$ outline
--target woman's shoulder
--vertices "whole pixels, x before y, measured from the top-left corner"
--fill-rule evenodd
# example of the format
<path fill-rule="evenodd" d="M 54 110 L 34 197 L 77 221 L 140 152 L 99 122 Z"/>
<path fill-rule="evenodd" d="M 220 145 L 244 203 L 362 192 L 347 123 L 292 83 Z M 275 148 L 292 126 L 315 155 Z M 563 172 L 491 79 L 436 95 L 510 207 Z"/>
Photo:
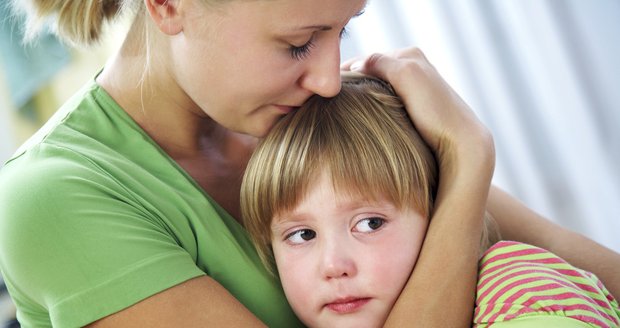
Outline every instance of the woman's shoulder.
<path fill-rule="evenodd" d="M 42 127 L 20 146 L 9 161 L 19 157 L 43 144 L 53 145 L 77 151 L 107 147 L 112 149 L 127 143 L 128 138 L 137 136 L 140 140 L 149 140 L 144 132 L 114 100 L 104 89 L 91 79 L 77 91 L 52 115 Z"/>
<path fill-rule="evenodd" d="M 75 190 L 85 191 L 84 184 L 96 184 L 110 188 L 114 186 L 130 191 L 131 187 L 127 188 L 127 184 L 141 177 L 148 176 L 157 177 L 153 170 L 163 176 L 170 171 L 179 173 L 179 169 L 174 163 L 156 144 L 93 79 L 87 83 L 77 92 L 30 138 L 26 141 L 0 169 L 0 189 L 5 194 L 12 194 L 21 188 L 26 188 L 29 194 L 43 193 L 61 189 L 66 191 Z M 68 198 L 64 192 L 63 198 Z"/>
<path fill-rule="evenodd" d="M 176 172 L 167 157 L 145 137 L 131 122 L 96 83 L 92 80 L 63 105 L 43 127 L 28 140 L 0 170 L 0 226 L 6 226 L 23 231 L 34 229 L 42 231 L 51 226 L 65 226 L 69 231 L 74 221 L 91 222 L 102 213 L 119 214 L 124 210 L 142 214 L 148 213 L 145 208 L 160 200 L 156 195 L 146 200 L 141 195 L 150 190 L 157 190 L 165 185 L 156 173 L 169 177 L 168 171 Z M 4 237 L 26 243 L 32 241 L 25 232 L 21 237 L 8 236 L 3 232 Z"/>

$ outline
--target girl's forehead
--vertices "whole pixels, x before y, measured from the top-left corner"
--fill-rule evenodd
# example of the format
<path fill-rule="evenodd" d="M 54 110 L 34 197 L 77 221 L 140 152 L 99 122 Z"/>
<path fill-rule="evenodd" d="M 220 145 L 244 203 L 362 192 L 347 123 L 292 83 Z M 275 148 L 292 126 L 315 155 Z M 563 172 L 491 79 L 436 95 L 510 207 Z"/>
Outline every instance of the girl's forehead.
<path fill-rule="evenodd" d="M 350 208 L 348 209 L 367 207 L 379 207 L 387 209 L 393 209 L 397 207 L 389 195 L 382 193 L 379 188 L 372 188 L 372 186 L 362 186 L 357 184 L 357 182 L 334 178 L 327 168 L 323 168 L 314 174 L 307 174 L 307 183 L 305 191 L 298 190 L 300 193 L 296 204 L 289 204 L 289 208 L 283 208 L 279 209 L 279 213 L 293 213 L 308 200 L 313 198 L 317 194 L 329 194 L 329 202 L 337 207 Z"/>

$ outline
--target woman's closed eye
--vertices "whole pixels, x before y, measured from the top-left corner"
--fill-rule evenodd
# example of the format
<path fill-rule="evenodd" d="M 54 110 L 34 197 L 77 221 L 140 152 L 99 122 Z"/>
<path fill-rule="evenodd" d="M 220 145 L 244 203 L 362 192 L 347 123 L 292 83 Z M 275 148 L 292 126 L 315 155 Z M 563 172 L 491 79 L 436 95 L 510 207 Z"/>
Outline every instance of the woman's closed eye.
<path fill-rule="evenodd" d="M 290 49 L 289 50 L 292 58 L 299 61 L 306 59 L 309 55 L 311 50 L 314 46 L 314 35 L 313 35 L 308 42 L 300 46 L 290 45 Z"/>
<path fill-rule="evenodd" d="M 378 217 L 368 217 L 370 218 L 365 218 L 357 222 L 354 229 L 356 232 L 369 233 L 376 231 L 382 228 L 386 222 L 386 220 L 382 218 Z"/>
<path fill-rule="evenodd" d="M 309 56 L 312 49 L 315 45 L 314 40 L 315 42 L 315 34 L 313 34 L 311 38 L 304 44 L 300 46 L 292 45 L 292 43 L 289 47 L 289 51 L 292 58 L 299 61 L 306 59 Z M 339 34 L 340 40 L 348 35 L 348 30 L 344 26 Z"/>
<path fill-rule="evenodd" d="M 311 240 L 315 238 L 316 236 L 316 232 L 310 229 L 301 229 L 290 233 L 290 234 L 286 235 L 286 241 L 287 241 L 292 244 L 301 244 Z"/>

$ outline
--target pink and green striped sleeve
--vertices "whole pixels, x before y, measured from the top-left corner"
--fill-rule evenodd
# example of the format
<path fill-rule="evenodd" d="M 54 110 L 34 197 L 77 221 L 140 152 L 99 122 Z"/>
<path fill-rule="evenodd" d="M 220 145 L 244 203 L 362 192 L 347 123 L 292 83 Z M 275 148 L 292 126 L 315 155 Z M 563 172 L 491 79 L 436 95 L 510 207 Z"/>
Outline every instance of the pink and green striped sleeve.
<path fill-rule="evenodd" d="M 474 327 L 494 327 L 499 328 L 520 327 L 620 327 L 620 308 L 617 301 L 594 274 L 574 267 L 554 254 L 538 247 L 511 241 L 502 241 L 490 248 L 481 259 L 474 317 Z"/>

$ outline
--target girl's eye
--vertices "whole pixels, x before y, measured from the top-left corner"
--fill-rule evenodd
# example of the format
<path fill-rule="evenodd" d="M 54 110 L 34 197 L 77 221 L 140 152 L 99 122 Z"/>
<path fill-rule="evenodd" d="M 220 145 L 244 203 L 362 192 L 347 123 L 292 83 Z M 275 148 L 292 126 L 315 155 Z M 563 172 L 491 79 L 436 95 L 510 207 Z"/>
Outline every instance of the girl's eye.
<path fill-rule="evenodd" d="M 341 28 L 343 29 L 341 30 L 339 35 L 341 39 L 345 38 L 347 37 L 349 32 L 348 31 L 348 30 L 345 25 L 345 27 Z"/>
<path fill-rule="evenodd" d="M 314 47 L 314 35 L 308 42 L 301 46 L 297 46 L 291 45 L 289 50 L 292 58 L 299 61 L 306 59 L 309 54 L 310 54 L 310 50 Z"/>
<path fill-rule="evenodd" d="M 378 217 L 372 217 L 370 218 L 366 218 L 359 221 L 357 223 L 355 226 L 356 231 L 364 233 L 372 232 L 377 230 L 382 227 L 386 220 Z"/>
<path fill-rule="evenodd" d="M 302 230 L 298 230 L 291 233 L 286 236 L 286 240 L 293 244 L 301 244 L 307 241 L 314 239 L 316 236 L 316 232 L 312 230 L 308 229 L 300 229 Z"/>

